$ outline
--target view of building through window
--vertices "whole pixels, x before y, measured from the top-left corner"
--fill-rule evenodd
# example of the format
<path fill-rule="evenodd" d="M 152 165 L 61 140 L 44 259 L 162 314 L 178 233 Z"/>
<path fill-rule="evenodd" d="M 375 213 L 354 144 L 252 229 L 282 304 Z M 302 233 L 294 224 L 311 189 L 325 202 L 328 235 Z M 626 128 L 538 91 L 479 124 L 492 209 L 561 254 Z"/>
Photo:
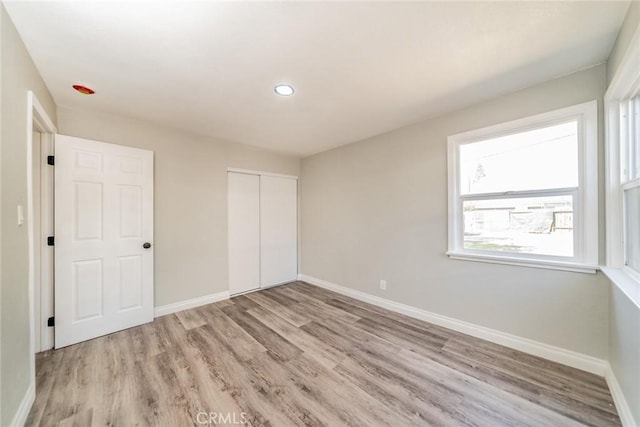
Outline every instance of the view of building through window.
<path fill-rule="evenodd" d="M 530 253 L 557 256 L 573 256 L 573 196 L 552 196 L 547 197 L 468 201 L 464 201 L 464 249 L 470 249 Z"/>
<path fill-rule="evenodd" d="M 567 257 L 574 256 L 573 217 L 578 184 L 578 158 L 577 121 L 570 122 L 464 145 L 460 146 L 460 179 L 464 226 L 464 249 L 534 254 Z"/>

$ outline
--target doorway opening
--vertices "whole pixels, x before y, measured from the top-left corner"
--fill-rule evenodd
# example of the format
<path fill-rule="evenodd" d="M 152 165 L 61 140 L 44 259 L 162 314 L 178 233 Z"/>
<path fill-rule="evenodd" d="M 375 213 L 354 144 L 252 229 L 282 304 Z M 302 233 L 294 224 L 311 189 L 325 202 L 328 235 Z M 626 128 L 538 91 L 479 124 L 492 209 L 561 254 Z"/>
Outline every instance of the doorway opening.
<path fill-rule="evenodd" d="M 26 143 L 27 163 L 27 227 L 29 254 L 29 270 L 28 274 L 30 325 L 31 383 L 35 386 L 35 353 L 53 348 L 53 328 L 47 327 L 48 318 L 53 316 L 53 248 L 48 246 L 46 236 L 53 235 L 53 169 L 47 167 L 47 158 L 54 153 L 54 136 L 56 132 L 55 126 L 33 92 L 29 91 L 27 95 L 27 139 Z"/>

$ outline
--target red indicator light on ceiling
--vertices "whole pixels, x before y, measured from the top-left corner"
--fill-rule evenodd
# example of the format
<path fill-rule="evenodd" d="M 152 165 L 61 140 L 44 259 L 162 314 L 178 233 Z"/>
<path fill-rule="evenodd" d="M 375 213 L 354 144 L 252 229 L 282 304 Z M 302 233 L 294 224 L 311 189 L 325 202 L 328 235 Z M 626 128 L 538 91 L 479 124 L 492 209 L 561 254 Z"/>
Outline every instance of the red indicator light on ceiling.
<path fill-rule="evenodd" d="M 82 94 L 87 95 L 91 95 L 95 93 L 96 92 L 92 89 L 88 87 L 81 85 L 73 85 L 72 87 L 77 91 Z"/>

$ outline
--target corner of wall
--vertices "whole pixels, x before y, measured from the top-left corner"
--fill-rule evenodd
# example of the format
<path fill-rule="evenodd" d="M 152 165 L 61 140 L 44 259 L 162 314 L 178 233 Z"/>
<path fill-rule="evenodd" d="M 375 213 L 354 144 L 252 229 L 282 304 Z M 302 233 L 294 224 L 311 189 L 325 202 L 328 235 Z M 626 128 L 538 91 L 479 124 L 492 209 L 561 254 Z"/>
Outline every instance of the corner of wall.
<path fill-rule="evenodd" d="M 607 73 L 607 84 L 611 83 L 622 60 L 636 31 L 640 31 L 640 1 L 632 0 L 630 3 L 628 10 L 618 35 L 607 60 L 607 65 L 606 69 Z"/>

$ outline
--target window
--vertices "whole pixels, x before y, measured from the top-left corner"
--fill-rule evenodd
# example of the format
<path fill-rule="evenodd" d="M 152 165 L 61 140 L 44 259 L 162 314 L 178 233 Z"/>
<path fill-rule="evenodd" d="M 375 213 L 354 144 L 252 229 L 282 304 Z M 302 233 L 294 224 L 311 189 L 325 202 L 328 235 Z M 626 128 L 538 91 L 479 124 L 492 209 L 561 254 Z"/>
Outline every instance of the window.
<path fill-rule="evenodd" d="M 595 272 L 598 256 L 597 233 L 597 103 L 592 102 L 449 137 L 449 256 L 458 259 L 465 259 L 591 272 Z"/>
<path fill-rule="evenodd" d="M 637 65 L 640 61 L 640 31 L 629 45 L 628 52 L 610 86 L 605 96 L 605 102 L 607 126 L 606 144 L 607 164 L 606 184 L 607 208 L 606 224 L 607 228 L 607 262 L 603 270 L 613 281 L 624 289 L 637 289 L 628 293 L 640 295 L 640 70 Z"/>
<path fill-rule="evenodd" d="M 621 136 L 620 141 L 622 145 L 622 155 L 621 162 L 623 167 L 620 186 L 623 200 L 623 216 L 624 265 L 632 270 L 635 274 L 640 274 L 640 94 L 635 93 L 630 97 L 620 101 Z"/>

